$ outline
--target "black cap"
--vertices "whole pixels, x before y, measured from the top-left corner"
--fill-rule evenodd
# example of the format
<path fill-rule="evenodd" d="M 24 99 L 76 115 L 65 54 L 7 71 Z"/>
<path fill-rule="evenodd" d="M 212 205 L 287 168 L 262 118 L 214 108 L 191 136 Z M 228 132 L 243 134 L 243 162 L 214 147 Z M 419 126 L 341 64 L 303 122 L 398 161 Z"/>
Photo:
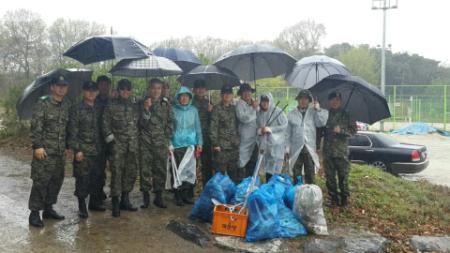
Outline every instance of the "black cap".
<path fill-rule="evenodd" d="M 51 85 L 57 85 L 64 86 L 69 85 L 69 84 L 64 75 L 59 75 L 55 77 L 54 77 L 51 82 Z"/>
<path fill-rule="evenodd" d="M 239 96 L 242 92 L 247 91 L 251 91 L 253 94 L 255 91 L 255 89 L 251 88 L 251 87 L 248 83 L 245 83 L 241 84 L 238 91 L 238 94 Z"/>
<path fill-rule="evenodd" d="M 297 100 L 304 97 L 308 98 L 310 102 L 314 99 L 312 99 L 312 94 L 309 90 L 305 89 L 302 89 L 302 91 L 301 89 L 296 97 L 296 101 Z"/>
<path fill-rule="evenodd" d="M 126 90 L 124 89 L 130 90 L 132 89 L 132 85 L 130 81 L 127 79 L 121 79 L 118 83 L 118 87 L 117 85 L 118 90 Z"/>
<path fill-rule="evenodd" d="M 330 100 L 336 98 L 342 99 L 342 96 L 340 92 L 335 91 L 331 92 L 328 96 L 328 100 Z"/>
<path fill-rule="evenodd" d="M 98 76 L 96 82 L 97 84 L 101 82 L 107 82 L 109 85 L 111 82 L 111 80 L 108 76 L 104 75 L 100 75 L 102 76 Z"/>
<path fill-rule="evenodd" d="M 222 86 L 221 90 L 221 94 L 227 94 L 225 93 L 232 94 L 233 94 L 233 90 L 231 85 L 226 85 Z"/>
<path fill-rule="evenodd" d="M 84 83 L 82 87 L 83 90 L 90 91 L 97 91 L 98 89 L 98 85 L 95 83 L 91 81 L 88 81 L 84 82 Z"/>
<path fill-rule="evenodd" d="M 195 80 L 194 84 L 194 88 L 206 88 L 206 82 L 204 80 L 198 79 L 199 80 Z"/>

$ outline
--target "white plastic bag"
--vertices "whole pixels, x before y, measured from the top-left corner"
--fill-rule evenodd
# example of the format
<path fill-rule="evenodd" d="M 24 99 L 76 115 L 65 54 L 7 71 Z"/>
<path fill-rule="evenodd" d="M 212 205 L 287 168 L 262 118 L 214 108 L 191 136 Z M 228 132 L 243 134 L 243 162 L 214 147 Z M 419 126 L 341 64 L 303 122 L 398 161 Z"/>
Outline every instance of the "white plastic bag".
<path fill-rule="evenodd" d="M 309 232 L 319 235 L 328 235 L 327 225 L 325 217 L 322 206 L 323 202 L 323 195 L 321 189 L 317 185 L 311 184 L 304 184 L 306 185 L 296 186 L 295 198 L 294 199 L 293 211 L 302 224 L 305 225 Z"/>
<path fill-rule="evenodd" d="M 165 189 L 176 189 L 181 186 L 182 182 L 188 182 L 195 185 L 196 177 L 196 167 L 195 150 L 194 146 L 187 147 L 187 149 L 178 167 L 175 160 L 173 155 L 169 156 L 167 160 L 166 171 L 167 171 Z M 173 176 L 173 187 L 171 184 L 172 178 Z"/>

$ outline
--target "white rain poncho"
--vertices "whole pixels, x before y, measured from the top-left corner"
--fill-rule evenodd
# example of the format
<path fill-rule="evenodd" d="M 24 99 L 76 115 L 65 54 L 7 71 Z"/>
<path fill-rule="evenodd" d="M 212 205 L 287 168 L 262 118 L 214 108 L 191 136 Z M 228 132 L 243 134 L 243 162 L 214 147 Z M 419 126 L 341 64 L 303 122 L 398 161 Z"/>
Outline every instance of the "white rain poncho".
<path fill-rule="evenodd" d="M 181 186 L 183 182 L 188 182 L 195 185 L 196 177 L 196 169 L 195 146 L 189 146 L 186 151 L 179 165 L 177 166 L 174 155 L 169 155 L 167 162 L 166 171 L 167 169 L 166 176 L 166 180 L 165 187 L 167 190 L 172 189 L 176 189 Z M 173 185 L 171 183 L 173 179 Z"/>
<path fill-rule="evenodd" d="M 272 93 L 266 93 L 261 96 L 267 96 L 269 99 L 269 107 L 267 111 L 259 110 L 257 114 L 258 138 L 258 145 L 264 149 L 264 156 L 261 167 L 264 168 L 266 173 L 274 174 L 281 173 L 286 145 L 285 137 L 286 133 L 285 132 L 287 128 L 288 122 L 286 117 L 280 108 L 275 108 L 273 101 Z M 270 128 L 271 133 L 264 136 L 260 134 L 260 129 L 266 126 Z M 269 123 L 268 121 L 271 114 L 272 115 Z M 269 126 L 265 124 L 270 123 Z"/>
<path fill-rule="evenodd" d="M 317 170 L 320 166 L 319 158 L 316 149 L 316 127 L 321 127 L 325 126 L 328 118 L 328 111 L 322 108 L 317 110 L 311 106 L 306 109 L 306 111 L 304 119 L 301 112 L 297 107 L 290 111 L 288 115 L 288 125 L 286 133 L 286 137 L 288 141 L 287 150 L 289 154 L 289 173 L 293 175 L 293 168 L 303 147 L 306 146 L 307 149 L 313 161 L 317 172 Z"/>
<path fill-rule="evenodd" d="M 236 104 L 236 112 L 239 123 L 240 144 L 239 149 L 239 162 L 238 164 L 239 168 L 243 168 L 247 164 L 251 157 L 256 144 L 256 137 L 257 133 L 256 118 L 257 109 L 254 108 L 242 99 L 239 99 Z"/>

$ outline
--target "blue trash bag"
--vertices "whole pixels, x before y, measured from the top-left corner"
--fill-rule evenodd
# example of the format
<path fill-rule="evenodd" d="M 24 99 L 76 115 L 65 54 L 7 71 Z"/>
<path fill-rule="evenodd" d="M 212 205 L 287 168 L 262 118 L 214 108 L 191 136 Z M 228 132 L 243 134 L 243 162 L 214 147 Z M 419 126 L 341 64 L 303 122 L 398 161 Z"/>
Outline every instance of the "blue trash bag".
<path fill-rule="evenodd" d="M 212 203 L 212 199 L 215 199 L 221 203 L 229 203 L 234 194 L 235 186 L 231 179 L 226 175 L 224 175 L 219 172 L 214 175 L 207 183 L 203 191 L 198 199 L 195 204 L 191 212 L 190 217 L 199 219 L 206 222 L 212 222 L 214 204 Z"/>
<path fill-rule="evenodd" d="M 288 190 L 284 198 L 285 203 L 288 208 L 292 210 L 293 208 L 294 200 L 295 198 L 296 186 L 300 186 L 303 184 L 302 180 L 302 176 L 298 176 L 297 179 L 297 184 L 289 189 Z"/>
<path fill-rule="evenodd" d="M 246 177 L 248 178 L 244 178 L 241 183 L 236 186 L 236 190 L 234 196 L 231 201 L 230 203 L 234 205 L 237 204 L 244 203 L 248 188 L 249 187 L 252 180 L 252 177 Z M 261 181 L 259 177 L 257 177 L 256 180 L 255 186 L 258 187 L 261 185 Z"/>
<path fill-rule="evenodd" d="M 289 187 L 290 180 L 282 180 L 284 177 L 279 177 L 278 179 L 270 180 L 268 184 L 265 184 L 251 194 L 248 201 L 248 210 L 249 214 L 246 238 L 247 241 L 253 241 L 276 238 L 282 237 L 286 238 L 290 238 L 302 235 L 306 235 L 307 231 L 303 225 L 297 220 L 293 212 L 285 206 L 283 199 L 285 188 Z"/>
<path fill-rule="evenodd" d="M 268 183 L 268 184 L 273 186 L 273 194 L 276 194 L 275 199 L 283 201 L 285 194 L 289 189 L 293 187 L 291 179 L 289 175 L 287 174 L 276 174 L 271 177 L 271 178 Z"/>
<path fill-rule="evenodd" d="M 279 223 L 277 201 L 269 188 L 273 188 L 265 184 L 259 188 L 254 191 L 249 195 L 247 209 L 248 207 L 248 222 L 246 236 L 246 241 L 256 241 L 260 240 L 276 238 L 280 233 L 280 228 L 281 228 Z"/>

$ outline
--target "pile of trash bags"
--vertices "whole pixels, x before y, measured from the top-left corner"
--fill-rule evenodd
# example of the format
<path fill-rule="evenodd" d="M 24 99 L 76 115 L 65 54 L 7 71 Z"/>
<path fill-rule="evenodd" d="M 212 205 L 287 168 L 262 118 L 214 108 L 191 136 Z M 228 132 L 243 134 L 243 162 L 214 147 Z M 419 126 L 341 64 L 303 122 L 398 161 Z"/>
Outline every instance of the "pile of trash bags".
<path fill-rule="evenodd" d="M 253 177 L 245 178 L 236 186 L 228 176 L 218 172 L 206 185 L 203 191 L 193 207 L 190 217 L 207 222 L 212 222 L 213 215 L 214 203 L 238 205 L 244 205 L 248 210 L 248 223 L 245 241 L 256 241 L 277 238 L 289 238 L 307 235 L 308 232 L 322 235 L 327 234 L 327 227 L 322 207 L 322 193 L 319 187 L 315 185 L 302 185 L 302 181 L 300 177 L 297 185 L 293 185 L 290 177 L 286 174 L 273 175 L 268 183 L 262 184 L 259 178 L 256 179 L 256 184 L 251 193 L 247 193 Z"/>

